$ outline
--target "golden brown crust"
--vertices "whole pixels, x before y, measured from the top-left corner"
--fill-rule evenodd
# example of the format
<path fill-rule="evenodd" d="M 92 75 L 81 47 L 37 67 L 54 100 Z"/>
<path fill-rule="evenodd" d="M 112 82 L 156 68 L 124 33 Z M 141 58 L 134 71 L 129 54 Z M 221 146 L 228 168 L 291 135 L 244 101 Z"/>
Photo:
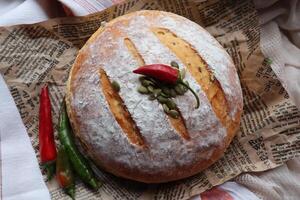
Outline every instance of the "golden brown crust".
<path fill-rule="evenodd" d="M 138 165 L 132 166 L 128 163 L 119 160 L 112 155 L 108 157 L 100 150 L 99 143 L 92 143 L 91 135 L 83 130 L 94 130 L 89 127 L 81 113 L 78 108 L 78 97 L 75 95 L 81 95 L 79 89 L 87 82 L 84 78 L 83 74 L 88 73 L 84 67 L 89 66 L 92 70 L 91 64 L 86 64 L 91 58 L 93 49 L 89 48 L 100 40 L 102 41 L 101 34 L 105 32 L 107 28 L 100 28 L 88 41 L 79 53 L 70 73 L 67 89 L 66 101 L 68 114 L 76 136 L 81 142 L 84 148 L 97 165 L 109 172 L 122 177 L 148 183 L 155 183 L 166 182 L 188 177 L 198 173 L 212 164 L 221 157 L 228 146 L 234 137 L 239 127 L 242 111 L 242 97 L 239 82 L 237 92 L 233 92 L 237 99 L 234 109 L 231 106 L 233 100 L 227 100 L 228 105 L 224 109 L 224 94 L 227 98 L 225 90 L 221 88 L 222 80 L 216 80 L 220 81 L 221 85 L 217 83 L 217 89 L 225 93 L 221 95 L 220 104 L 218 104 L 218 98 L 219 94 L 212 95 L 213 102 L 211 106 L 214 111 L 223 108 L 227 113 L 226 120 L 221 116 L 216 116 L 224 123 L 219 122 L 218 126 L 224 126 L 226 130 L 226 134 L 221 141 L 214 144 L 207 142 L 210 146 L 206 147 L 202 146 L 198 151 L 198 157 L 194 156 L 194 160 L 185 162 L 183 158 L 183 163 L 176 164 L 165 170 L 159 168 L 165 165 L 157 166 L 157 170 L 153 169 L 151 170 L 141 170 L 142 165 L 150 165 L 153 163 L 144 163 L 139 166 Z M 106 24 L 110 29 L 106 31 L 111 32 L 112 37 L 123 37 L 123 32 L 117 27 L 124 24 L 128 25 L 131 19 L 137 16 L 143 16 L 148 20 L 161 15 L 162 17 L 167 16 L 182 23 L 188 20 L 170 13 L 158 11 L 143 11 L 141 12 L 135 12 L 122 17 L 117 18 Z M 226 79 L 232 79 L 237 82 L 237 75 L 231 60 L 230 61 L 230 73 Z M 102 112 L 93 110 L 88 106 L 83 108 L 85 112 L 96 117 L 101 116 L 101 113 L 95 114 L 95 112 Z M 153 159 L 163 162 L 163 158 L 156 158 L 156 156 L 163 156 L 154 152 L 150 152 Z M 146 136 L 146 145 L 152 146 L 151 142 Z M 191 142 L 199 137 L 191 135 Z M 198 134 L 207 134 L 205 129 Z M 199 36 L 206 33 L 199 31 Z M 179 137 L 174 140 L 181 142 Z M 208 134 L 215 134 L 212 132 L 208 131 Z M 204 96 L 202 101 L 207 101 Z M 125 145 L 121 140 L 120 145 Z M 139 149 L 137 152 L 142 151 L 148 151 Z M 227 56 L 224 50 L 224 58 Z M 232 117 L 229 112 L 234 113 Z M 207 115 L 214 115 L 213 112 Z M 210 85 L 208 82 L 204 84 Z M 128 151 L 136 151 L 132 149 Z M 111 153 L 115 153 L 112 149 Z M 197 145 L 193 143 L 192 145 Z"/>

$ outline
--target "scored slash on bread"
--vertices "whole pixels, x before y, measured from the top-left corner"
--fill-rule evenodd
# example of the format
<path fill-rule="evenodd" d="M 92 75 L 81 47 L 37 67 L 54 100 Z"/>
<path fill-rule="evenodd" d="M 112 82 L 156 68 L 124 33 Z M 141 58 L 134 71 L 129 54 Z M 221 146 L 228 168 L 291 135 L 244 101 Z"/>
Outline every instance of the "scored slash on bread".
<path fill-rule="evenodd" d="M 76 135 L 87 148 L 86 152 L 99 167 L 118 176 L 148 183 L 166 182 L 191 176 L 208 167 L 221 157 L 238 130 L 243 106 L 241 89 L 238 77 L 232 61 L 230 57 L 217 41 L 198 25 L 180 16 L 170 13 L 159 11 L 140 11 L 116 18 L 97 31 L 80 51 L 70 73 L 66 98 L 69 117 Z M 158 102 L 150 100 L 136 91 L 139 84 L 138 75 L 131 72 L 141 65 L 159 63 L 169 65 L 171 61 L 176 61 L 180 67 L 187 70 L 186 79 L 195 90 L 200 98 L 200 109 L 194 109 L 194 98 L 189 92 L 174 99 L 181 116 L 177 120 L 165 114 L 162 107 Z M 117 81 L 120 85 L 120 90 L 117 94 L 111 87 L 112 81 Z M 143 146 L 148 148 L 138 148 Z"/>
<path fill-rule="evenodd" d="M 144 142 L 142 137 L 135 123 L 123 102 L 123 101 L 118 94 L 113 88 L 111 83 L 102 67 L 99 71 L 100 78 L 100 82 L 102 86 L 102 90 L 109 105 L 110 109 L 114 116 L 117 121 L 127 136 L 130 142 L 133 144 L 140 146 L 144 146 Z"/>
<path fill-rule="evenodd" d="M 211 78 L 215 75 L 208 69 L 207 63 L 202 59 L 194 48 L 188 43 L 174 34 L 170 30 L 162 28 L 153 28 L 152 30 L 159 39 L 161 43 L 167 46 L 182 62 L 187 69 L 195 79 L 204 91 L 206 93 L 207 97 L 211 104 L 213 109 L 217 116 L 224 125 L 226 125 L 226 116 L 228 113 L 228 106 L 225 97 L 225 95 L 220 86 L 218 80 Z"/>

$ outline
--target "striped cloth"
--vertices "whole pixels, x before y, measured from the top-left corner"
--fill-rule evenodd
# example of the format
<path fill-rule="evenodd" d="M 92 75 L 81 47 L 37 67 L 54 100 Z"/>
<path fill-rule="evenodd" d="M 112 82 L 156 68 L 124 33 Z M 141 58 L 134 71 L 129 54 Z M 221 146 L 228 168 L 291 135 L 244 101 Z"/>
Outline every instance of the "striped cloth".
<path fill-rule="evenodd" d="M 77 16 L 81 16 L 89 14 L 100 11 L 117 3 L 119 3 L 123 1 L 124 0 L 59 0 L 62 4 L 65 11 L 67 15 L 72 16 L 72 15 Z"/>

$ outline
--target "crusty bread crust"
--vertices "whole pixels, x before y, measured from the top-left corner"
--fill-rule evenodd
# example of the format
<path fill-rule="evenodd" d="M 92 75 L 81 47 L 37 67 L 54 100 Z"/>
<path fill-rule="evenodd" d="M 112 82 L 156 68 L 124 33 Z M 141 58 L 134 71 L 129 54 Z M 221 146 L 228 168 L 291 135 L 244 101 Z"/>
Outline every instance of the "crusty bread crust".
<path fill-rule="evenodd" d="M 80 141 L 88 156 L 101 168 L 117 176 L 147 183 L 156 183 L 172 181 L 188 177 L 198 173 L 212 164 L 220 158 L 234 137 L 239 127 L 242 112 L 243 100 L 240 84 L 233 62 L 226 52 L 207 32 L 196 24 L 180 16 L 170 13 L 159 11 L 140 11 L 116 18 L 94 33 L 83 48 L 79 52 L 71 71 L 67 85 L 66 103 L 69 117 L 76 136 Z M 154 28 L 160 28 L 173 31 L 174 35 L 169 37 L 170 41 L 174 37 L 182 38 L 177 44 L 181 48 L 193 49 L 195 53 L 191 53 L 186 56 L 193 60 L 200 56 L 203 61 L 194 61 L 207 70 L 208 75 L 214 74 L 216 81 L 210 82 L 204 73 L 200 74 L 195 74 L 191 67 L 187 69 L 191 73 L 187 77 L 194 87 L 197 87 L 201 102 L 200 110 L 193 110 L 194 98 L 188 95 L 181 96 L 176 102 L 181 110 L 191 138 L 187 140 L 180 136 L 165 116 L 162 109 L 151 102 L 143 101 L 144 107 L 138 106 L 133 109 L 131 103 L 138 105 L 133 97 L 137 96 L 137 100 L 145 98 L 134 92 L 138 86 L 137 81 L 138 76 L 127 75 L 125 80 L 116 67 L 123 64 L 124 71 L 138 66 L 138 62 L 127 61 L 126 57 L 135 58 L 122 42 L 114 42 L 120 39 L 140 40 L 145 43 L 154 42 L 144 48 L 151 54 L 160 51 L 165 53 L 163 58 L 157 56 L 151 57 L 143 51 L 143 44 L 135 43 L 137 50 L 144 59 L 146 63 L 155 61 L 162 63 L 169 57 L 174 59 L 182 56 L 180 52 L 174 56 L 174 51 L 166 45 L 153 48 L 158 43 L 169 39 L 164 37 L 155 40 L 155 30 L 150 36 L 153 41 L 147 39 L 148 34 L 145 26 L 149 28 L 149 32 Z M 130 142 L 114 118 L 102 92 L 107 89 L 101 85 L 100 77 L 98 73 L 100 68 L 105 70 L 111 80 L 117 80 L 121 85 L 120 96 L 143 136 L 146 147 L 140 147 Z M 177 31 L 172 28 L 174 23 L 178 23 L 183 30 L 186 25 L 190 30 Z M 185 34 L 192 36 L 197 35 L 193 44 Z M 203 42 L 207 45 L 207 54 L 203 51 L 204 46 L 196 41 Z M 198 76 L 202 76 L 203 82 L 196 80 Z M 179 58 L 178 62 L 183 65 L 186 63 Z M 130 28 L 142 31 L 131 32 Z M 141 40 L 138 34 L 145 34 Z M 152 125 L 152 131 L 147 128 Z M 202 130 L 195 131 L 197 127 Z M 123 62 L 117 62 L 119 58 Z M 161 124 L 161 130 L 157 124 Z M 170 140 L 169 146 L 166 140 Z M 207 97 L 208 93 L 212 97 Z M 146 119 L 141 119 L 142 115 Z M 102 124 L 104 120 L 107 124 Z"/>

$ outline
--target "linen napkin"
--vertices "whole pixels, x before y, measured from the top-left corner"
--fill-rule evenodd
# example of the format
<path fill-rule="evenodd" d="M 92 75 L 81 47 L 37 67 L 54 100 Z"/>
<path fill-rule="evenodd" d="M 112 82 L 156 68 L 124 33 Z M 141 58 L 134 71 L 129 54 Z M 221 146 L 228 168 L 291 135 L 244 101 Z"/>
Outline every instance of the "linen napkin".
<path fill-rule="evenodd" d="M 0 0 L 0 26 L 9 26 L 19 24 L 29 24 L 36 23 L 42 21 L 44 21 L 50 18 L 61 16 L 58 9 L 57 8 L 57 4 L 56 0 Z"/>
<path fill-rule="evenodd" d="M 12 97 L 1 75 L 0 76 L 0 169 L 1 167 L 0 176 L 1 187 L 0 190 L 0 199 L 9 200 L 45 200 L 50 199 L 49 192 L 43 180 L 38 164 L 35 153 L 32 146 L 24 125 L 21 119 L 20 115 Z"/>

